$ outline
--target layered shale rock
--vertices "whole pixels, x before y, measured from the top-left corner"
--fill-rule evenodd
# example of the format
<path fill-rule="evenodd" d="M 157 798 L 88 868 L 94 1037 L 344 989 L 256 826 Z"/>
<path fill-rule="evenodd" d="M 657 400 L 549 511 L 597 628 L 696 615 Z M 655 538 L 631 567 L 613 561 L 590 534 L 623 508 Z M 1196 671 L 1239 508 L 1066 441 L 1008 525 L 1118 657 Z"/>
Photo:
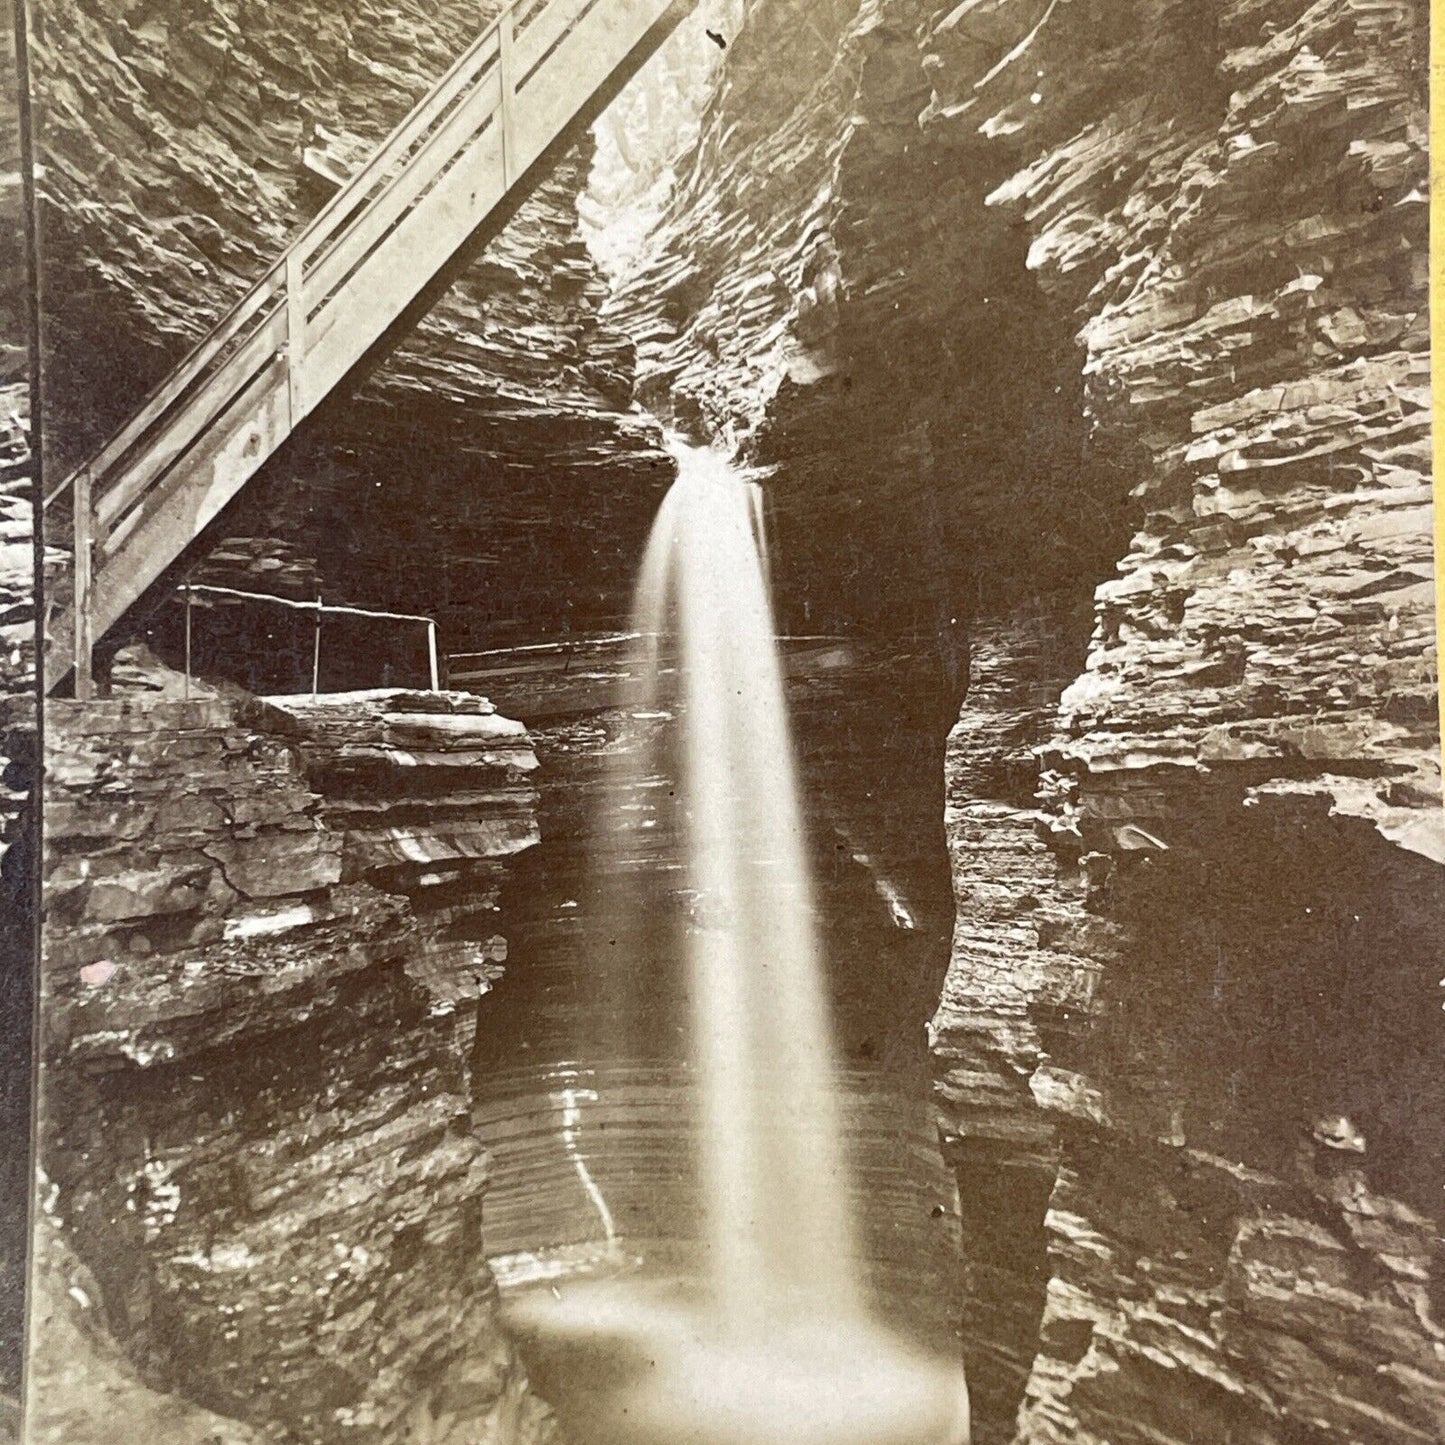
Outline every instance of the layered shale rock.
<path fill-rule="evenodd" d="M 1402 3 L 1017 3 L 814 5 L 762 2 L 733 46 L 651 243 L 621 282 L 612 314 L 638 338 L 640 392 L 681 421 L 737 438 L 775 473 L 780 582 L 792 620 L 935 636 L 943 701 L 970 686 L 948 755 L 948 823 L 959 910 L 952 965 L 934 1027 L 942 1133 L 970 1210 L 968 1343 L 980 1440 L 1330 1442 L 1438 1437 L 1445 1371 L 1438 1313 L 1441 1132 L 1433 1082 L 1443 1031 L 1429 942 L 1445 912 L 1432 613 L 1425 308 L 1423 7 Z"/>
<path fill-rule="evenodd" d="M 497 932 L 498 895 L 506 875 L 506 859 L 540 841 L 534 789 L 521 783 L 538 763 L 523 725 L 499 715 L 485 699 L 468 694 L 384 692 L 275 698 L 271 702 L 301 724 L 300 758 L 309 783 L 322 796 L 322 823 L 344 839 L 340 875 L 406 896 L 425 944 L 407 960 L 408 974 L 427 988 L 436 1009 L 456 1008 L 462 1024 L 463 1046 L 469 1048 L 476 1029 L 475 1001 L 499 977 L 507 952 L 506 939 Z"/>
<path fill-rule="evenodd" d="M 1194 814 L 1194 835 L 1165 850 L 1123 843 L 1114 858 L 1086 852 L 1080 860 L 1093 929 L 1111 923 L 1107 947 L 1095 948 L 1087 966 L 1049 980 L 1029 1004 L 1044 1049 L 1028 1085 L 1055 1132 L 1062 1163 L 1047 1216 L 1052 1280 L 1020 1429 L 1027 1440 L 1113 1439 L 1120 1417 L 1170 1438 L 1393 1441 L 1437 1439 L 1445 1419 L 1445 1340 L 1436 1315 L 1441 1264 L 1436 1224 L 1442 1157 L 1439 1131 L 1438 1020 L 1422 1003 L 1443 899 L 1434 863 L 1394 850 L 1363 822 L 1339 824 L 1290 802 L 1247 809 L 1239 797 Z"/>
<path fill-rule="evenodd" d="M 468 1050 L 500 947 L 489 909 L 504 858 L 535 839 L 527 736 L 475 697 L 387 693 L 287 711 L 242 697 L 174 697 L 180 682 L 90 705 L 57 704 L 50 724 L 42 1160 L 66 1243 L 93 1279 L 86 1298 L 147 1392 L 174 1397 L 291 1441 L 538 1441 L 549 1427 L 497 1325 L 495 1285 L 483 1259 L 481 1222 L 488 1161 L 470 1131 Z M 438 895 L 447 876 L 468 906 L 412 908 L 411 895 Z M 39 1414 L 64 1437 L 66 1400 L 53 1400 Z M 351 787 L 358 770 L 390 778 L 389 786 Z"/>
<path fill-rule="evenodd" d="M 1054 142 L 989 198 L 1030 230 L 1030 269 L 1078 317 L 1091 405 L 1102 427 L 1133 437 L 1150 462 L 1134 489 L 1145 520 L 1097 603 L 1098 630 L 1084 677 L 1064 701 L 1070 765 L 1091 776 L 1157 765 L 1271 776 L 1273 787 L 1328 800 L 1339 815 L 1367 817 L 1403 846 L 1445 862 L 1440 800 L 1430 524 L 1428 355 L 1425 326 L 1423 93 L 1419 68 L 1422 15 L 1410 6 L 1321 2 L 1307 8 L 1224 7 L 1201 38 L 1166 10 L 1152 34 L 1176 36 L 1177 54 L 1118 55 L 1111 70 L 1107 112 L 1062 142 L 1047 103 L 1029 109 L 1021 128 Z M 1064 77 L 1072 30 L 1042 33 L 1031 55 L 1059 89 L 1053 106 L 1068 110 L 1103 93 Z M 1162 117 L 1155 103 L 1161 66 L 1200 71 L 1193 38 L 1207 39 L 1212 69 Z"/>
<path fill-rule="evenodd" d="M 976 619 L 972 631 L 972 676 L 961 716 L 948 741 L 945 822 L 957 904 L 951 962 L 929 1033 L 936 1074 L 935 1093 L 944 1154 L 959 1176 L 966 1280 L 965 1355 L 978 1435 L 985 1440 L 1001 1437 L 1020 1399 L 1037 1347 L 1048 1269 L 1043 1218 L 1059 1162 L 1056 1135 L 1034 1103 L 1029 1079 L 1046 1055 L 1035 1010 L 1036 1001 L 1089 976 L 1098 949 L 1088 930 L 1108 926 L 1083 914 L 1083 876 L 1063 880 L 1037 812 L 1038 765 L 1032 749 L 1050 729 L 1060 695 L 1073 673 L 1089 618 L 1078 605 L 1002 618 Z M 1066 1016 L 1067 996 L 1053 1000 Z"/>

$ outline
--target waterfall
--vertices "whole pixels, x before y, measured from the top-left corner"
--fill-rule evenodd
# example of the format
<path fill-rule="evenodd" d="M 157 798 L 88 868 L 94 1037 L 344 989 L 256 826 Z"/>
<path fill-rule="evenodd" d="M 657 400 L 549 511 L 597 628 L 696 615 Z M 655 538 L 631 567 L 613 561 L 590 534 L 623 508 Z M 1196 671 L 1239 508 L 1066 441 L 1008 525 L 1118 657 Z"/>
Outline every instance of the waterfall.
<path fill-rule="evenodd" d="M 659 509 L 640 570 L 633 612 L 638 647 L 628 712 L 636 736 L 619 739 L 610 791 L 623 887 L 651 853 L 636 843 L 665 820 L 681 837 L 686 915 L 680 938 L 690 1003 L 703 1261 L 697 1280 L 647 1276 L 567 1282 L 516 1304 L 511 1316 L 522 1330 L 571 1341 L 584 1377 L 603 1381 L 578 1433 L 597 1445 L 966 1445 L 968 1398 L 958 1362 L 924 1354 L 872 1318 L 865 1284 L 817 919 L 770 586 L 761 489 L 720 452 L 677 445 L 678 476 Z M 618 938 L 641 938 L 651 904 L 640 889 L 619 904 Z M 570 1121 L 564 1133 L 618 1260 L 615 1223 L 575 1146 Z M 628 988 L 598 959 L 603 988 Z"/>
<path fill-rule="evenodd" d="M 717 452 L 678 447 L 679 474 L 657 516 L 639 579 L 633 622 L 649 650 L 650 665 L 642 668 L 643 707 L 663 704 L 656 663 L 659 638 L 674 635 L 680 687 L 677 747 L 688 881 L 697 905 L 687 941 L 700 1107 L 703 1203 L 712 1291 L 726 1330 L 747 1334 L 783 1313 L 853 1316 L 860 1309 L 857 1251 L 833 1076 L 833 1054 L 798 789 L 766 569 L 760 490 Z"/>

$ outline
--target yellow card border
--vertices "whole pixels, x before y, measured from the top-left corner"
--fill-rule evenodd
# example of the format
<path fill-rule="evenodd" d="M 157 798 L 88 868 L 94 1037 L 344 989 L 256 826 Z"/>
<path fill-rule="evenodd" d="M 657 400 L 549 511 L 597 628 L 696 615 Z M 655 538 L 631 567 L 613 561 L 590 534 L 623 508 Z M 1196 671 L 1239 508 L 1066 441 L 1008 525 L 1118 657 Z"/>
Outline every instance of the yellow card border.
<path fill-rule="evenodd" d="M 1441 659 L 1445 657 L 1445 581 L 1441 572 L 1441 558 L 1445 556 L 1445 511 L 1438 481 L 1445 444 L 1445 412 L 1440 389 L 1434 386 L 1434 357 L 1445 355 L 1445 285 L 1439 253 L 1438 238 L 1445 234 L 1445 123 L 1441 116 L 1440 96 L 1445 95 L 1445 29 L 1441 23 L 1445 13 L 1445 0 L 1431 0 L 1429 19 L 1429 167 L 1430 187 L 1429 292 L 1431 351 L 1432 418 L 1432 471 L 1437 649 L 1436 662 L 1437 698 L 1442 730 L 1442 763 L 1445 763 L 1445 689 L 1440 686 Z"/>

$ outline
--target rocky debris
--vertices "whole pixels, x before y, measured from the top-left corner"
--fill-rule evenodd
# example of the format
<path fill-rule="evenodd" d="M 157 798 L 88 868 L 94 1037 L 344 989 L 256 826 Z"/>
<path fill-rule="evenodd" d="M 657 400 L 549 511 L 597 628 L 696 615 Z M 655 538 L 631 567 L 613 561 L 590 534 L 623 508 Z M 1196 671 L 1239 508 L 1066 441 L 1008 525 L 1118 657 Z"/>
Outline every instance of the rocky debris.
<path fill-rule="evenodd" d="M 501 860 L 533 839 L 527 735 L 476 698 L 396 692 L 297 705 L 295 716 L 266 701 L 221 696 L 166 697 L 165 689 L 81 705 L 55 703 L 48 731 L 49 915 L 44 966 L 44 1090 L 41 1151 L 67 1244 L 94 1277 L 93 1308 L 147 1390 L 240 1419 L 272 1439 L 376 1444 L 419 1437 L 451 1445 L 481 1437 L 529 1445 L 551 1429 L 496 1321 L 497 1296 L 481 1243 L 487 1159 L 469 1127 L 469 1057 L 481 982 L 431 910 L 413 910 L 407 884 L 425 893 L 431 871 L 482 882 L 471 909 L 485 915 L 499 885 Z M 395 770 L 380 830 L 353 795 L 323 791 L 357 764 Z M 452 812 L 447 828 L 398 833 L 395 821 L 433 806 Z M 377 840 L 405 836 L 403 870 Z"/>
<path fill-rule="evenodd" d="M 115 1440 L 119 1421 L 130 1436 L 160 1445 L 261 1445 L 264 1435 L 238 1420 L 225 1418 L 172 1395 L 149 1388 L 111 1337 L 99 1315 L 99 1290 L 92 1275 L 76 1258 L 54 1220 L 42 1211 L 35 1225 L 33 1274 L 36 1295 L 32 1315 L 32 1346 L 26 1440 L 64 1445 L 107 1445 Z"/>

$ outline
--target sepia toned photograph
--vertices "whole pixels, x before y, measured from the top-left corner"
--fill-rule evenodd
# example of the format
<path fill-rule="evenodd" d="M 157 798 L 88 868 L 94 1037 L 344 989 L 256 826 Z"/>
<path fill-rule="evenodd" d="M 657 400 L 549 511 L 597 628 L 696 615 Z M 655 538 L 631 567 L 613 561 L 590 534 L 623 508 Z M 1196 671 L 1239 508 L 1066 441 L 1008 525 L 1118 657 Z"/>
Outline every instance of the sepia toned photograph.
<path fill-rule="evenodd" d="M 0 131 L 0 1440 L 22 1445 L 1441 1445 L 1445 1440 L 1445 860 L 1431 382 L 1430 5 L 1400 0 L 4 0 Z"/>

